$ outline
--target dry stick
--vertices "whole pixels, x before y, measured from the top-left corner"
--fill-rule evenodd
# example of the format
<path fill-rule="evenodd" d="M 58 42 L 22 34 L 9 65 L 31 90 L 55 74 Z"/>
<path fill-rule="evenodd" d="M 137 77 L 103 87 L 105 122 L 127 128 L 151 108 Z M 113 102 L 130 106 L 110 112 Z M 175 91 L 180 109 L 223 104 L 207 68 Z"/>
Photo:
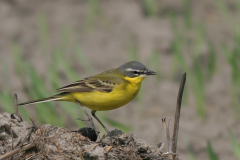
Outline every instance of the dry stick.
<path fill-rule="evenodd" d="M 19 117 L 18 106 L 18 101 L 17 94 L 14 94 L 14 104 L 15 114 L 18 118 Z"/>
<path fill-rule="evenodd" d="M 27 150 L 35 146 L 33 143 L 27 145 L 23 147 L 22 147 L 25 142 L 31 135 L 34 129 L 33 127 L 38 128 L 38 126 L 36 124 L 34 119 L 32 118 L 34 117 L 30 117 L 31 122 L 32 120 L 33 126 L 29 132 L 26 136 L 22 141 L 20 144 L 20 147 L 7 153 L 4 155 L 0 156 L 0 160 L 3 160 L 8 158 L 9 157 L 13 156 L 18 153 L 18 152 Z"/>
<path fill-rule="evenodd" d="M 180 113 L 181 109 L 182 98 L 185 84 L 186 80 L 186 72 L 185 72 L 182 77 L 181 83 L 179 89 L 177 100 L 175 115 L 174 130 L 173 129 L 172 144 L 172 149 L 173 153 L 176 153 L 177 149 L 178 132 L 179 128 Z M 173 155 L 173 160 L 175 160 L 176 156 L 177 155 Z"/>
<path fill-rule="evenodd" d="M 31 122 L 32 122 L 34 127 L 37 129 L 38 128 L 38 124 L 37 126 L 36 122 L 33 117 L 30 117 Z"/>
<path fill-rule="evenodd" d="M 173 158 L 172 154 L 173 152 L 172 153 L 171 140 L 169 130 L 169 124 L 166 123 L 166 118 L 164 118 L 163 120 L 162 118 L 162 123 L 166 132 L 167 139 L 168 149 L 168 153 L 167 154 L 171 156 L 169 158 L 172 160 Z"/>
<path fill-rule="evenodd" d="M 11 118 L 13 119 L 17 119 L 18 122 L 22 122 L 22 119 L 20 115 L 19 116 L 18 105 L 18 101 L 17 94 L 14 94 L 14 112 L 15 110 L 14 114 L 11 114 Z"/>
<path fill-rule="evenodd" d="M 33 133 L 35 129 L 38 129 L 38 126 L 33 118 L 34 117 L 30 117 L 30 121 L 31 120 L 33 124 L 34 125 L 29 128 L 31 129 L 24 138 L 23 141 L 21 137 L 18 143 L 17 141 L 17 143 L 15 147 L 19 145 L 21 148 L 25 142 L 29 139 L 32 133 L 32 131 Z"/>
<path fill-rule="evenodd" d="M 5 154 L 5 155 L 0 156 L 0 160 L 3 160 L 8 158 L 16 154 L 21 151 L 25 151 L 35 146 L 32 142 L 31 144 L 29 144 L 21 148 L 18 148 Z"/>
<path fill-rule="evenodd" d="M 34 121 L 33 117 L 30 117 L 31 122 L 32 120 L 33 126 L 31 126 L 31 129 L 22 141 L 20 146 L 21 146 L 29 139 L 31 135 L 34 131 L 34 130 L 39 128 L 38 127 L 36 124 L 35 119 Z"/>

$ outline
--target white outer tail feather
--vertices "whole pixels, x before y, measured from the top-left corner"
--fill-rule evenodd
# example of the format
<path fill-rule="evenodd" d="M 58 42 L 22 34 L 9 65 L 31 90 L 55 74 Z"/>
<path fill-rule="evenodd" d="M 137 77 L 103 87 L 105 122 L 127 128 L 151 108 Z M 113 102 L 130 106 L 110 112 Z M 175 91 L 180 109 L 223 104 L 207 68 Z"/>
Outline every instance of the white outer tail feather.
<path fill-rule="evenodd" d="M 61 100 L 61 97 L 48 97 L 50 98 L 39 99 L 41 100 L 31 101 L 28 102 L 17 104 L 21 106 L 24 105 L 35 104 L 40 103 L 52 101 Z"/>

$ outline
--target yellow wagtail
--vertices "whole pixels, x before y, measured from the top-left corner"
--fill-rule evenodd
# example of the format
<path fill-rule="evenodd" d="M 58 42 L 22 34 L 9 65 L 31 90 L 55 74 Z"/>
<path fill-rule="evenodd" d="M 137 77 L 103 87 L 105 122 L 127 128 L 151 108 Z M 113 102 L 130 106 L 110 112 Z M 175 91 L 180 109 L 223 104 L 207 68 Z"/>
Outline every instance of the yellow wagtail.
<path fill-rule="evenodd" d="M 156 72 L 148 70 L 142 63 L 135 61 L 131 61 L 115 69 L 108 70 L 94 76 L 88 77 L 56 90 L 62 93 L 46 98 L 27 102 L 19 104 L 20 105 L 24 105 L 44 102 L 53 101 L 67 101 L 76 103 L 81 106 L 84 111 L 87 115 L 92 124 L 95 130 L 95 127 L 91 118 L 87 113 L 83 106 L 84 106 L 92 110 L 91 113 L 94 118 L 100 123 L 107 132 L 109 132 L 108 130 L 97 117 L 95 114 L 97 110 L 98 111 L 110 110 L 118 108 L 126 104 L 135 98 L 139 91 L 141 86 L 141 82 L 149 75 L 156 75 Z"/>

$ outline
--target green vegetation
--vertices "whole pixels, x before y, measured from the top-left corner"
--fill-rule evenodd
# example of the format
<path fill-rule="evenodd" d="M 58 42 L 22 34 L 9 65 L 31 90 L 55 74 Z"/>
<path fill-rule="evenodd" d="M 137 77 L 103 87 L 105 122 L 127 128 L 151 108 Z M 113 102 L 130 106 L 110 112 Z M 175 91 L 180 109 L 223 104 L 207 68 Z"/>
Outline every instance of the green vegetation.
<path fill-rule="evenodd" d="M 209 160 L 219 160 L 219 159 L 216 153 L 214 152 L 210 142 L 209 140 L 207 143 L 207 149 Z"/>
<path fill-rule="evenodd" d="M 213 44 L 208 38 L 205 33 L 205 28 L 201 22 L 193 23 L 193 20 L 188 20 L 192 17 L 184 14 L 184 18 L 185 26 L 178 25 L 178 21 L 177 16 L 174 12 L 170 15 L 172 27 L 174 35 L 174 39 L 172 43 L 172 49 L 175 59 L 172 66 L 173 66 L 174 73 L 179 71 L 179 66 L 181 72 L 186 71 L 188 75 L 188 82 L 190 83 L 190 87 L 193 91 L 196 104 L 198 111 L 200 117 L 204 118 L 205 114 L 205 94 L 204 87 L 205 81 L 209 80 L 214 74 L 216 67 L 216 50 Z M 184 13 L 190 13 L 189 8 L 185 1 L 184 2 L 185 7 Z M 204 45 L 207 45 L 207 53 L 203 54 L 203 49 Z M 186 60 L 190 57 L 190 61 Z M 209 61 L 204 61 L 205 58 Z"/>
<path fill-rule="evenodd" d="M 146 16 L 154 17 L 157 16 L 158 12 L 158 0 L 140 0 L 140 2 L 144 11 Z"/>
<path fill-rule="evenodd" d="M 233 134 L 229 129 L 228 131 L 228 135 L 229 135 L 233 150 L 235 155 L 238 160 L 240 160 L 240 146 L 237 141 L 237 140 Z"/>
<path fill-rule="evenodd" d="M 94 25 L 94 24 L 96 20 L 99 16 L 99 14 L 101 14 L 99 7 L 100 0 L 89 0 L 88 3 L 88 13 L 86 19 L 86 25 L 85 29 L 88 31 L 91 31 L 93 29 Z"/>
<path fill-rule="evenodd" d="M 236 107 L 239 106 L 239 98 L 240 93 L 239 89 L 240 85 L 240 76 L 239 72 L 240 68 L 240 50 L 239 46 L 240 42 L 240 27 L 239 29 L 240 21 L 240 2 L 238 1 L 233 1 L 235 7 L 236 7 L 234 12 L 223 0 L 221 0 L 216 3 L 217 7 L 218 5 L 219 10 L 226 21 L 232 38 L 233 38 L 233 46 L 229 48 L 226 44 L 222 44 L 222 52 L 225 56 L 226 60 L 231 68 L 232 80 L 232 95 L 231 93 L 232 101 L 232 106 L 239 111 L 240 109 Z"/>

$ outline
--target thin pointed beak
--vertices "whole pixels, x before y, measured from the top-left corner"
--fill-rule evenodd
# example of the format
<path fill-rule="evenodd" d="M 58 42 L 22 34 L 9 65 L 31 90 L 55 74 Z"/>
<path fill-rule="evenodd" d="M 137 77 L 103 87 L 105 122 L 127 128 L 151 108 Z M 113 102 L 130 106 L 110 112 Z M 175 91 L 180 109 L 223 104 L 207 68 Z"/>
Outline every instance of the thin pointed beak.
<path fill-rule="evenodd" d="M 149 70 L 147 70 L 146 75 L 157 75 L 157 73 L 153 71 Z"/>

